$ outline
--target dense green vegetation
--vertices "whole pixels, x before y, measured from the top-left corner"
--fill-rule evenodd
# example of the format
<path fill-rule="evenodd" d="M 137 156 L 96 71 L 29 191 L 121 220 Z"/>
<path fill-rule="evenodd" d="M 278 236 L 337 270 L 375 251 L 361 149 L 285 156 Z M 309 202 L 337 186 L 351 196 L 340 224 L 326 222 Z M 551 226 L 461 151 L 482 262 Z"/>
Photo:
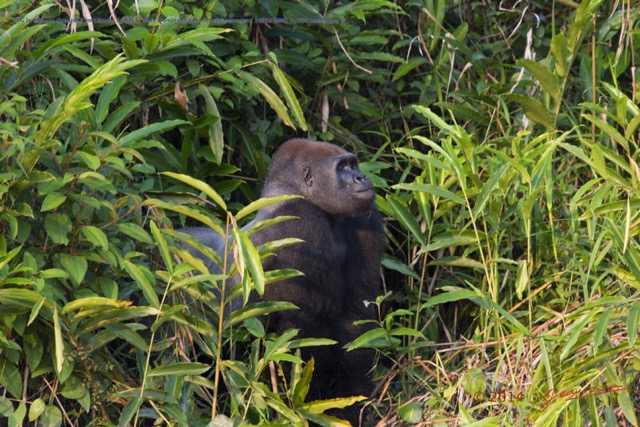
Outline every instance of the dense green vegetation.
<path fill-rule="evenodd" d="M 172 1 L 68 3 L 4 0 L 0 38 L 0 424 L 49 426 L 172 425 L 196 426 L 341 424 L 324 412 L 357 401 L 306 402 L 305 395 L 314 367 L 299 362 L 296 349 L 323 341 L 267 334 L 257 316 L 288 307 L 283 303 L 261 303 L 225 316 L 226 301 L 254 287 L 259 289 L 289 273 L 263 274 L 259 261 L 269 248 L 254 248 L 240 229 L 266 201 L 257 199 L 272 151 L 284 140 L 296 135 L 333 142 L 358 152 L 362 167 L 378 188 L 378 206 L 385 215 L 389 242 L 376 327 L 351 345 L 377 348 L 376 393 L 364 402 L 366 425 L 637 425 L 640 408 L 640 80 L 640 5 L 630 0 L 499 2 L 430 0 L 330 2 L 249 1 L 200 4 Z M 206 225 L 236 235 L 243 284 L 227 290 L 226 275 L 214 275 L 175 244 L 185 238 L 172 230 L 186 224 Z M 283 363 L 295 366 L 282 375 Z"/>

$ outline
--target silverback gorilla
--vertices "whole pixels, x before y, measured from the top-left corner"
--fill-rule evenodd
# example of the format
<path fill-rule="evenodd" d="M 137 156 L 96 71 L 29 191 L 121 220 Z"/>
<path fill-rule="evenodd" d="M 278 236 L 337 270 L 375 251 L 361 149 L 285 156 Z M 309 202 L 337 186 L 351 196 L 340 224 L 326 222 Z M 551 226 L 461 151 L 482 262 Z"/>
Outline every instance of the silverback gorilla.
<path fill-rule="evenodd" d="M 338 341 L 338 345 L 310 348 L 303 358 L 314 357 L 316 366 L 312 387 L 308 396 L 310 400 L 370 394 L 370 382 L 367 377 L 373 363 L 373 353 L 369 350 L 344 351 L 343 346 L 371 327 L 366 325 L 354 326 L 355 321 L 374 318 L 374 307 L 365 305 L 364 301 L 373 301 L 379 289 L 380 275 L 379 266 L 386 245 L 381 217 L 374 204 L 374 189 L 370 181 L 359 170 L 355 155 L 333 144 L 302 139 L 292 139 L 281 145 L 273 157 L 261 197 L 296 195 L 303 196 L 260 209 L 254 222 L 286 215 L 299 218 L 281 222 L 253 234 L 251 240 L 257 246 L 270 241 L 285 238 L 298 238 L 305 242 L 277 250 L 276 255 L 263 260 L 263 270 L 296 269 L 305 274 L 266 286 L 263 299 L 271 301 L 289 301 L 300 309 L 270 314 L 267 323 L 269 330 L 281 333 L 292 328 L 300 329 L 299 337 L 329 338 Z M 209 229 L 187 228 L 182 230 L 200 240 L 204 244 L 219 251 L 223 245 L 223 239 Z M 358 426 L 358 409 L 352 408 L 335 414 Z"/>

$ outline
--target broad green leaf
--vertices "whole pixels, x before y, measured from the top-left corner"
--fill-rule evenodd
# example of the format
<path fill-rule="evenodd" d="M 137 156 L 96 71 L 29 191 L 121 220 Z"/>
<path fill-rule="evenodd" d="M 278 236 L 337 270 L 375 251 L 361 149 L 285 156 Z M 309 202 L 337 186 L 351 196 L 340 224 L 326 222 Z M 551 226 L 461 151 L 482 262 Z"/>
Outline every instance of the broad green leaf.
<path fill-rule="evenodd" d="M 333 427 L 351 427 L 351 425 L 348 421 L 338 418 L 334 416 L 323 413 L 312 413 L 305 409 L 296 409 L 307 420 L 315 425 L 326 427 L 326 426 Z M 289 419 L 295 419 L 294 417 Z"/>
<path fill-rule="evenodd" d="M 622 147 L 623 147 L 628 154 L 629 151 L 629 144 L 626 137 L 624 136 L 616 129 L 611 125 L 600 118 L 594 116 L 590 114 L 582 114 L 582 117 L 588 120 L 594 124 L 610 138 Z"/>
<path fill-rule="evenodd" d="M 13 413 L 13 405 L 8 397 L 0 396 L 0 415 L 6 416 L 12 413 Z"/>
<path fill-rule="evenodd" d="M 109 111 L 110 104 L 115 100 L 126 80 L 126 76 L 121 76 L 116 78 L 104 87 L 98 99 L 95 110 L 95 116 L 98 123 L 103 123 Z"/>
<path fill-rule="evenodd" d="M 156 293 L 153 285 L 150 280 L 153 276 L 145 274 L 143 267 L 135 264 L 128 260 L 124 260 L 125 269 L 135 281 L 149 304 L 156 309 L 160 307 L 160 302 Z"/>
<path fill-rule="evenodd" d="M 460 385 L 467 394 L 472 395 L 478 392 L 482 393 L 486 391 L 487 385 L 487 378 L 484 372 L 479 368 L 472 368 L 464 371 L 459 381 Z"/>
<path fill-rule="evenodd" d="M 545 106 L 538 100 L 528 96 L 514 93 L 503 95 L 508 99 L 518 103 L 523 109 L 526 116 L 530 119 L 544 126 L 547 130 L 551 130 L 555 129 L 555 120 L 553 116 Z"/>
<path fill-rule="evenodd" d="M 464 289 L 456 289 L 432 296 L 423 306 L 423 308 L 434 306 L 441 304 L 446 303 L 462 300 L 469 300 L 480 297 L 475 291 Z"/>
<path fill-rule="evenodd" d="M 99 157 L 95 155 L 83 151 L 79 151 L 74 154 L 74 159 L 82 163 L 95 172 L 101 165 L 101 161 Z"/>
<path fill-rule="evenodd" d="M 417 272 L 403 262 L 386 254 L 382 258 L 382 264 L 386 270 L 393 270 L 407 276 L 410 276 L 417 280 L 420 280 L 420 277 Z"/>
<path fill-rule="evenodd" d="M 221 235 L 224 235 L 224 232 L 220 226 L 220 225 L 214 222 L 207 216 L 192 208 L 172 203 L 166 203 L 160 200 L 154 199 L 150 199 L 145 202 L 144 205 L 152 206 L 160 209 L 164 209 L 183 214 L 198 221 L 204 225 L 213 229 Z"/>
<path fill-rule="evenodd" d="M 400 327 L 394 329 L 390 331 L 390 335 L 393 336 L 410 336 L 419 338 L 424 339 L 426 339 L 423 334 L 419 331 L 415 329 L 404 327 Z"/>
<path fill-rule="evenodd" d="M 69 275 L 74 285 L 79 286 L 83 281 L 87 271 L 88 267 L 87 258 L 80 256 L 73 256 L 68 254 L 62 253 L 60 256 L 60 262 L 65 270 Z"/>
<path fill-rule="evenodd" d="M 0 363 L 2 367 L 0 371 L 0 386 L 16 399 L 20 399 L 22 394 L 22 375 L 21 371 L 18 367 L 4 357 L 0 357 Z"/>
<path fill-rule="evenodd" d="M 634 346 L 637 338 L 639 323 L 640 325 L 640 301 L 635 301 L 631 306 L 628 312 L 627 319 L 627 332 L 630 346 Z"/>
<path fill-rule="evenodd" d="M 555 35 L 554 35 L 551 41 L 550 51 L 554 58 L 555 66 L 555 71 L 561 78 L 565 78 L 567 76 L 571 53 L 568 46 L 566 37 L 564 33 L 561 32 Z"/>
<path fill-rule="evenodd" d="M 241 264 L 245 265 L 253 281 L 255 289 L 259 295 L 263 295 L 265 283 L 264 278 L 264 273 L 259 253 L 253 244 L 244 232 L 236 228 L 233 228 L 232 233 L 235 241 L 239 248 L 239 257 L 241 257 Z M 244 288 L 245 295 L 248 295 L 249 289 Z"/>
<path fill-rule="evenodd" d="M 33 210 L 32 210 L 31 206 L 26 203 L 15 203 L 13 207 L 15 211 L 16 214 L 21 216 L 30 218 L 34 218 Z M 10 216 L 5 218 L 9 221 L 14 217 Z"/>
<path fill-rule="evenodd" d="M 626 185 L 623 179 L 612 169 L 608 167 L 605 158 L 605 153 L 603 149 L 600 145 L 596 144 L 591 144 L 591 157 L 592 161 L 591 164 L 599 175 L 606 179 L 610 179 L 615 181 L 622 185 Z"/>
<path fill-rule="evenodd" d="M 570 355 L 573 348 L 578 339 L 583 336 L 584 332 L 584 327 L 592 318 L 596 313 L 592 312 L 584 315 L 583 318 L 573 322 L 563 335 L 563 340 L 564 346 L 562 351 L 560 354 L 560 359 L 561 361 Z"/>
<path fill-rule="evenodd" d="M 60 213 L 53 213 L 46 216 L 44 223 L 45 230 L 53 243 L 58 244 L 67 245 L 69 242 L 68 234 L 72 231 L 72 224 L 68 216 Z"/>
<path fill-rule="evenodd" d="M 329 12 L 326 16 L 330 18 L 336 18 L 343 19 L 344 16 L 353 15 L 364 22 L 366 13 L 380 9 L 384 9 L 388 8 L 390 11 L 401 12 L 402 8 L 398 5 L 388 0 L 366 0 L 368 1 L 348 2 L 346 3 L 329 11 Z"/>
<path fill-rule="evenodd" d="M 130 117 L 132 113 L 140 107 L 141 103 L 136 101 L 132 101 L 125 104 L 119 107 L 108 116 L 104 122 L 102 128 L 102 132 L 114 132 L 115 129 L 123 123 L 126 119 Z"/>
<path fill-rule="evenodd" d="M 289 342 L 288 349 L 294 349 L 308 347 L 328 346 L 338 344 L 335 340 L 324 338 L 303 338 L 299 339 L 294 339 Z"/>
<path fill-rule="evenodd" d="M 85 384 L 79 381 L 75 381 L 75 377 L 73 381 L 68 381 L 61 392 L 62 396 L 68 399 L 72 399 L 78 401 L 82 406 L 85 411 L 90 411 L 91 403 L 90 394 Z"/>
<path fill-rule="evenodd" d="M 57 192 L 53 192 L 46 195 L 44 199 L 42 204 L 41 211 L 44 212 L 52 210 L 58 207 L 63 204 L 67 200 L 67 196 L 61 193 Z"/>
<path fill-rule="evenodd" d="M 367 399 L 363 396 L 352 396 L 354 397 L 342 398 L 331 399 L 325 400 L 319 400 L 307 403 L 301 406 L 300 409 L 308 411 L 313 414 L 320 414 L 330 409 L 335 409 L 344 408 L 352 405 L 356 403 Z"/>
<path fill-rule="evenodd" d="M 298 270 L 294 269 L 280 269 L 276 270 L 272 270 L 264 273 L 265 277 L 265 285 L 272 283 L 297 277 L 303 276 L 305 275 Z M 286 240 L 290 240 L 295 241 L 295 244 L 302 243 L 303 241 L 299 239 L 283 239 Z M 274 252 L 274 250 L 270 250 L 270 252 Z M 268 244 L 273 243 L 272 241 Z M 290 245 L 286 245 L 285 247 Z M 262 253 L 262 251 L 259 252 Z"/>
<path fill-rule="evenodd" d="M 137 412 L 142 402 L 141 393 L 137 390 L 132 390 L 135 394 L 131 396 L 131 400 L 125 405 L 120 414 L 118 422 L 118 427 L 128 427 L 132 425 L 131 421 Z"/>
<path fill-rule="evenodd" d="M 638 426 L 638 421 L 637 417 L 638 413 L 637 404 L 637 400 L 632 400 L 630 395 L 629 390 L 623 390 L 618 393 L 617 398 L 618 403 L 622 412 L 631 425 Z M 637 390 L 634 391 L 637 392 Z"/>
<path fill-rule="evenodd" d="M 82 232 L 89 242 L 90 242 L 97 247 L 107 250 L 109 248 L 109 244 L 108 239 L 105 233 L 99 228 L 94 226 L 87 225 L 82 227 Z"/>
<path fill-rule="evenodd" d="M 103 308 L 100 310 L 96 310 L 94 314 L 86 318 L 81 324 L 81 328 L 78 329 L 77 334 L 79 336 L 97 329 L 105 327 L 114 324 L 122 323 L 135 318 L 138 322 L 142 318 L 152 316 L 157 316 L 160 311 L 150 306 L 140 307 L 132 306 L 134 307 L 116 308 Z"/>
<path fill-rule="evenodd" d="M 20 402 L 15 410 L 8 418 L 8 427 L 23 427 L 23 421 L 27 413 L 26 405 L 24 401 L 20 401 Z M 16 398 L 20 398 L 17 395 Z"/>
<path fill-rule="evenodd" d="M 414 215 L 410 212 L 405 203 L 400 198 L 388 193 L 386 200 L 388 203 L 394 214 L 395 219 L 399 221 L 406 229 L 412 233 L 415 238 L 419 241 L 421 245 L 425 245 L 426 243 L 425 237 Z"/>
<path fill-rule="evenodd" d="M 422 420 L 423 412 L 422 404 L 418 401 L 412 401 L 403 405 L 399 408 L 398 413 L 401 419 L 408 423 L 414 424 L 419 422 Z"/>
<path fill-rule="evenodd" d="M 92 31 L 82 31 L 69 34 L 63 34 L 58 37 L 52 38 L 41 44 L 36 50 L 32 51 L 36 58 L 53 54 L 54 48 L 60 46 L 64 46 L 76 42 L 85 40 L 102 38 L 106 36 L 100 32 Z"/>
<path fill-rule="evenodd" d="M 631 120 L 627 125 L 625 129 L 625 133 L 624 137 L 628 140 L 631 140 L 633 136 L 637 134 L 638 127 L 640 127 L 640 114 L 639 114 Z"/>
<path fill-rule="evenodd" d="M 18 255 L 21 251 L 23 246 L 18 246 L 6 254 L 1 257 L 0 258 L 0 269 L 2 269 L 6 267 L 13 258 Z"/>
<path fill-rule="evenodd" d="M 68 278 L 69 276 L 67 272 L 65 270 L 57 268 L 49 268 L 51 269 L 42 270 L 40 273 L 40 277 L 45 278 L 43 279 L 58 278 Z"/>
<path fill-rule="evenodd" d="M 288 310 L 297 310 L 298 308 L 292 303 L 284 301 L 265 301 L 252 304 L 238 310 L 232 312 L 226 322 L 228 326 L 233 326 L 246 320 L 262 316 L 279 311 Z"/>
<path fill-rule="evenodd" d="M 460 246 L 479 245 L 485 240 L 485 236 L 482 233 L 477 236 L 471 231 L 466 231 L 455 234 L 446 234 L 437 236 L 431 240 L 430 244 L 421 249 L 421 252 L 425 252 L 434 251 L 443 248 L 454 246 Z"/>
<path fill-rule="evenodd" d="M 407 184 L 397 184 L 391 187 L 394 189 L 401 189 L 411 191 L 417 191 L 426 193 L 442 198 L 452 201 L 457 204 L 464 205 L 465 203 L 464 199 L 456 194 L 445 189 L 439 186 L 419 183 L 411 183 Z"/>
<path fill-rule="evenodd" d="M 130 222 L 116 224 L 120 232 L 140 242 L 150 244 L 154 241 L 153 240 L 147 231 L 142 227 L 137 224 Z"/>
<path fill-rule="evenodd" d="M 427 63 L 427 59 L 421 56 L 417 56 L 411 58 L 407 61 L 399 65 L 393 75 L 392 81 L 397 81 L 416 68 L 422 65 Z"/>
<path fill-rule="evenodd" d="M 97 309 L 112 308 L 127 307 L 133 304 L 129 301 L 118 301 L 110 298 L 95 296 L 97 297 L 88 297 L 75 299 L 66 304 L 62 310 L 65 315 L 75 311 L 94 309 L 99 308 Z"/>
<path fill-rule="evenodd" d="M 138 141 L 146 138 L 155 133 L 165 132 L 175 127 L 183 125 L 189 125 L 190 122 L 183 120 L 174 120 L 169 120 L 162 122 L 157 122 L 136 130 L 118 139 L 118 142 L 121 147 L 125 147 Z"/>
<path fill-rule="evenodd" d="M 506 172 L 511 169 L 511 164 L 505 164 L 496 171 L 492 173 L 490 177 L 483 186 L 481 191 L 477 198 L 474 206 L 473 207 L 473 218 L 478 218 L 481 214 L 492 193 L 498 185 L 499 181 Z"/>
<path fill-rule="evenodd" d="M 211 93 L 207 87 L 203 85 L 199 85 L 199 91 L 205 100 L 205 106 L 207 113 L 217 118 L 217 120 L 209 125 L 208 128 L 209 145 L 217 164 L 221 164 L 224 147 L 224 137 L 222 123 L 222 119 L 215 101 Z"/>
<path fill-rule="evenodd" d="M 0 289 L 0 305 L 5 304 L 11 304 L 31 310 L 36 304 L 43 304 L 46 309 L 45 314 L 50 318 L 54 305 L 45 299 L 44 303 L 40 302 L 44 299 L 39 293 L 29 289 L 19 288 L 6 288 L 4 289 Z"/>
<path fill-rule="evenodd" d="M 538 80 L 545 91 L 550 94 L 556 103 L 561 102 L 560 95 L 561 95 L 560 88 L 556 79 L 551 70 L 546 66 L 539 62 L 527 59 L 517 59 L 517 64 L 524 67 Z"/>
<path fill-rule="evenodd" d="M 347 345 L 346 349 L 349 351 L 361 348 L 381 348 L 387 347 L 390 343 L 390 338 L 388 333 L 385 329 L 381 328 L 374 328 L 364 333 Z"/>
<path fill-rule="evenodd" d="M 294 376 L 295 372 L 295 368 L 301 366 L 296 364 L 292 370 L 291 389 L 292 387 L 292 398 L 295 405 L 298 406 L 303 405 L 309 390 L 313 372 L 315 367 L 315 361 L 312 357 L 305 365 L 304 367 L 298 375 Z"/>
<path fill-rule="evenodd" d="M 613 309 L 612 307 L 609 307 L 601 314 L 596 325 L 594 329 L 593 348 L 594 354 L 596 354 L 603 340 L 604 336 L 608 329 L 609 325 L 609 321 L 611 317 Z"/>
<path fill-rule="evenodd" d="M 450 134 L 455 133 L 455 128 L 444 120 L 437 114 L 433 112 L 430 108 L 417 104 L 410 106 L 417 112 L 426 118 L 431 122 L 437 127 L 442 130 Z M 419 140 L 427 139 L 423 137 L 420 137 Z M 438 151 L 443 152 L 441 147 Z"/>
<path fill-rule="evenodd" d="M 166 53 L 173 51 L 180 53 L 182 51 L 187 51 L 183 48 L 190 45 L 195 47 L 202 52 L 212 58 L 217 57 L 211 50 L 206 43 L 224 38 L 220 35 L 234 30 L 227 28 L 204 27 L 206 28 L 199 28 L 182 33 L 168 43 L 163 47 L 153 53 L 152 58 L 157 59 L 167 57 Z M 170 55 L 168 58 L 172 58 Z"/>
<path fill-rule="evenodd" d="M 150 227 L 151 233 L 156 243 L 158 249 L 164 262 L 164 266 L 166 267 L 169 274 L 173 275 L 173 271 L 174 263 L 170 253 L 169 248 L 167 242 L 160 232 L 158 227 L 154 221 L 150 221 Z"/>
<path fill-rule="evenodd" d="M 38 18 L 55 4 L 45 4 L 34 8 L 24 15 L 24 21 L 16 23 L 4 31 L 0 38 L 0 46 L 2 46 L 2 56 L 6 59 L 14 59 L 16 52 L 20 49 L 24 49 L 23 44 L 34 35 L 50 25 L 49 24 L 35 25 L 34 19 Z"/>
<path fill-rule="evenodd" d="M 484 270 L 484 265 L 479 261 L 470 258 L 454 256 L 448 257 L 443 256 L 434 260 L 429 262 L 428 265 L 431 266 L 441 265 L 448 266 L 458 267 L 473 268 L 477 269 Z"/>
<path fill-rule="evenodd" d="M 152 369 L 148 372 L 148 377 L 175 375 L 181 376 L 188 375 L 196 376 L 204 373 L 211 368 L 211 365 L 203 363 L 187 362 L 177 363 L 169 365 L 160 366 Z"/>
<path fill-rule="evenodd" d="M 37 302 L 33 305 L 29 318 L 27 325 L 31 325 L 35 320 L 38 316 L 43 305 L 44 305 L 45 299 L 44 297 Z"/>
<path fill-rule="evenodd" d="M 31 404 L 29 408 L 28 417 L 29 421 L 32 422 L 39 418 L 41 414 L 45 411 L 46 403 L 40 398 L 36 398 Z"/>

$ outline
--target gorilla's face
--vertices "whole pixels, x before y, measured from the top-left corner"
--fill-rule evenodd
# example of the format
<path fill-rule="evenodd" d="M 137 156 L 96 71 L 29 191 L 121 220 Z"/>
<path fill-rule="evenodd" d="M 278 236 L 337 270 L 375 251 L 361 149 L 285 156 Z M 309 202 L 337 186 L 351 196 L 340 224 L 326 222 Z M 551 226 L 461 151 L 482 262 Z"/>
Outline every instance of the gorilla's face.
<path fill-rule="evenodd" d="M 360 200 L 367 205 L 372 203 L 375 195 L 374 188 L 369 179 L 360 172 L 355 156 L 352 154 L 347 154 L 337 158 L 335 172 L 336 179 L 339 188 L 343 188 L 347 197 L 351 197 L 356 200 Z"/>
<path fill-rule="evenodd" d="M 271 196 L 285 194 L 298 194 L 328 214 L 334 216 L 354 216 L 371 209 L 375 196 L 374 188 L 369 179 L 360 172 L 355 155 L 338 146 L 325 142 L 313 141 L 302 139 L 293 139 L 283 144 L 278 150 L 274 156 L 265 188 L 264 196 Z"/>
<path fill-rule="evenodd" d="M 352 216 L 360 213 L 370 208 L 374 200 L 375 195 L 374 188 L 370 180 L 360 172 L 356 157 L 352 154 L 344 151 L 335 155 L 325 157 L 306 170 L 305 179 L 309 191 L 307 196 L 308 200 L 315 204 L 331 215 L 343 215 Z"/>

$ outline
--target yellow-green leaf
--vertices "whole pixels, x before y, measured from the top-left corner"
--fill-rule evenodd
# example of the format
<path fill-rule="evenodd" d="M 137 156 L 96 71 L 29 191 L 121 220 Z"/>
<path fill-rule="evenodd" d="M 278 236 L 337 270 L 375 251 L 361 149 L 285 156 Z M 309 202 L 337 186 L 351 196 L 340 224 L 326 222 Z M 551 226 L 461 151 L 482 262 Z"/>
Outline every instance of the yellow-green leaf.
<path fill-rule="evenodd" d="M 302 109 L 297 97 L 294 92 L 285 73 L 282 71 L 276 63 L 270 62 L 269 64 L 271 68 L 273 76 L 280 89 L 293 117 L 298 125 L 303 131 L 307 131 L 307 126 Z"/>
<path fill-rule="evenodd" d="M 227 210 L 226 204 L 220 195 L 210 186 L 206 183 L 202 181 L 192 177 L 188 175 L 171 172 L 162 172 L 162 174 L 185 183 L 204 193 L 208 197 L 215 203 L 225 210 Z"/>
<path fill-rule="evenodd" d="M 291 120 L 287 111 L 287 108 L 274 91 L 264 82 L 248 72 L 241 70 L 237 72 L 240 78 L 241 78 L 262 95 L 269 105 L 274 109 L 278 116 L 284 123 L 286 125 L 294 129 L 296 129 Z"/>
<path fill-rule="evenodd" d="M 63 369 L 64 355 L 65 346 L 64 345 L 64 341 L 62 337 L 62 333 L 60 321 L 57 307 L 54 307 L 53 317 L 54 325 L 54 360 L 56 372 L 61 375 Z"/>

